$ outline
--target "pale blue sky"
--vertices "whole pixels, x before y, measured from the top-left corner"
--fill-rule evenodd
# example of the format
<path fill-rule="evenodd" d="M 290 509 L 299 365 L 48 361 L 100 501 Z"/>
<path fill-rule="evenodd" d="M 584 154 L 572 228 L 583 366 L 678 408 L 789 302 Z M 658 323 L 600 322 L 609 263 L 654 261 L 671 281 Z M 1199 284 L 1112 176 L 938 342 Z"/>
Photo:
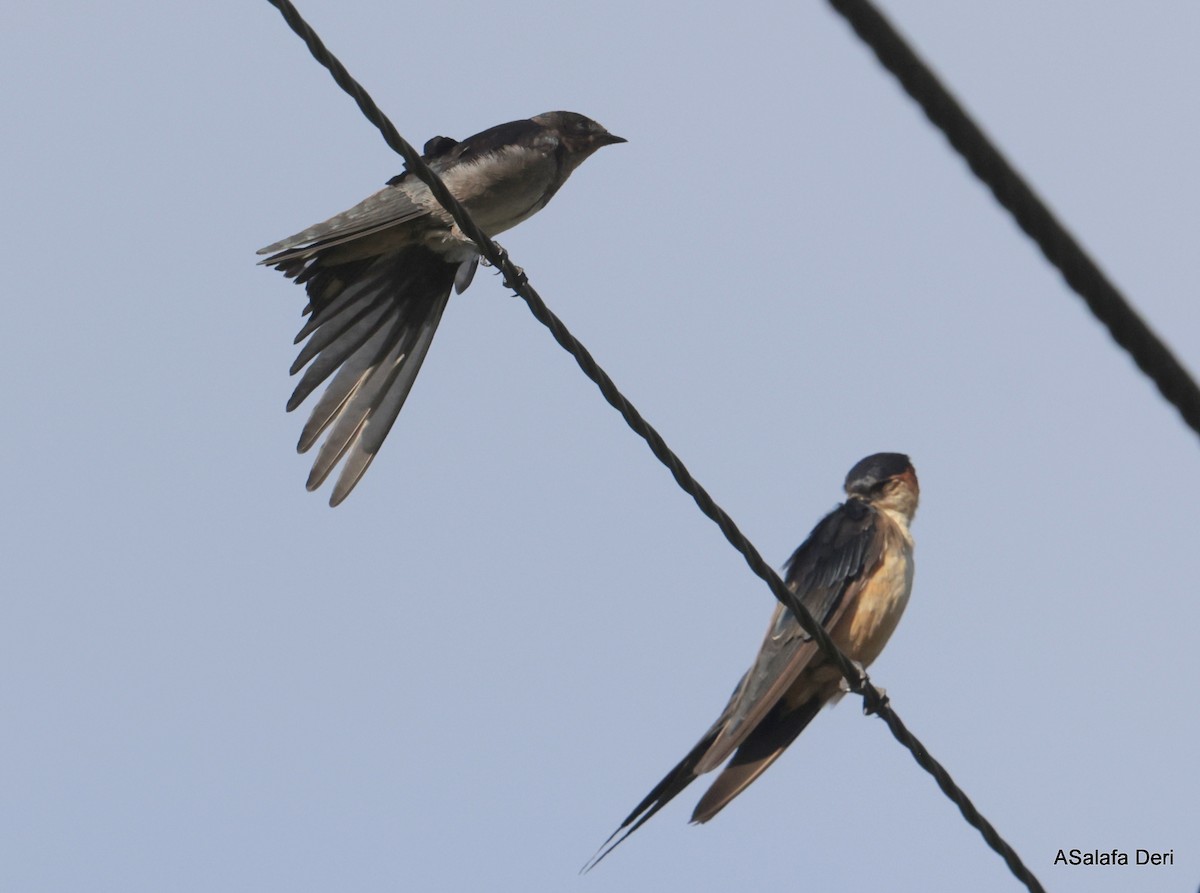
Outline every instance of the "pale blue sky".
<path fill-rule="evenodd" d="M 878 720 L 863 718 L 854 698 L 821 716 L 774 768 L 709 826 L 687 826 L 697 783 L 585 879 L 575 872 L 631 808 L 707 729 L 758 646 L 773 599 L 526 309 L 487 270 L 451 305 L 408 405 L 364 484 L 337 511 L 303 488 L 309 462 L 293 450 L 304 417 L 284 414 L 303 291 L 255 263 L 254 249 L 357 202 L 401 165 L 267 3 L 131 4 L 14 7 L 1 33 L 7 335 L 0 359 L 8 494 L 0 518 L 0 891 L 665 890 L 837 889 L 1014 891 L 1016 882 Z M 1194 890 L 1200 878 L 1197 550 L 1200 444 L 824 2 L 769 2 L 682 12 L 679 3 L 308 2 L 301 9 L 413 144 L 561 107 L 586 113 L 629 140 L 590 159 L 541 215 L 502 237 L 516 263 L 770 560 L 779 564 L 839 497 L 845 470 L 871 451 L 909 452 L 922 481 L 914 597 L 893 642 L 871 672 L 899 712 L 1052 891 Z M 1190 369 L 1200 369 L 1199 7 L 1189 2 L 888 2 L 882 5 Z M 1174 867 L 1094 869 L 1054 867 L 1057 848 L 1174 850 Z"/>

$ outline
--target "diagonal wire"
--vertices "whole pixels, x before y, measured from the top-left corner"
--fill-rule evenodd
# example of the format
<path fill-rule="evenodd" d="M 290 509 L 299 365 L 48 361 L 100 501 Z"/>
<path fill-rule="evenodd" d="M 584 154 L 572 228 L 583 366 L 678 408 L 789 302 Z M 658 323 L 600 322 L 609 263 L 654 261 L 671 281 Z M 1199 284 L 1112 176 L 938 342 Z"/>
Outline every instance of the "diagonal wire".
<path fill-rule="evenodd" d="M 874 52 L 881 64 L 890 71 L 995 197 L 1061 273 L 1069 286 L 1083 298 L 1092 314 L 1106 326 L 1113 340 L 1129 354 L 1139 368 L 1153 381 L 1164 398 L 1176 408 L 1188 426 L 1200 435 L 1200 388 L 1167 347 L 1150 328 L 1069 233 L 882 14 L 867 0 L 829 0 L 831 6 L 848 21 L 856 33 Z"/>
<path fill-rule="evenodd" d="M 504 275 L 505 284 L 525 300 L 535 318 L 549 329 L 557 342 L 574 357 L 584 374 L 595 383 L 608 403 L 617 409 L 631 429 L 645 440 L 656 458 L 666 466 L 680 487 L 691 496 L 702 512 L 714 522 L 756 575 L 767 583 L 773 595 L 791 611 L 803 629 L 838 668 L 852 690 L 863 697 L 866 712 L 878 714 L 887 724 L 893 735 L 934 778 L 941 790 L 957 805 L 965 820 L 978 830 L 991 848 L 997 852 L 1032 893 L 1045 893 L 1041 886 L 995 829 L 978 811 L 949 775 L 892 710 L 885 695 L 872 685 L 866 674 L 835 646 L 822 626 L 815 620 L 731 519 L 693 477 L 655 429 L 638 412 L 589 353 L 550 310 L 530 284 L 526 276 L 476 224 L 410 144 L 405 141 L 359 83 L 354 80 L 288 0 L 269 0 L 281 13 L 290 27 L 304 40 L 314 58 L 330 71 L 336 83 L 355 100 L 365 117 L 379 129 L 388 145 L 405 159 L 407 169 L 424 182 L 462 230 L 478 246 L 480 253 Z"/>

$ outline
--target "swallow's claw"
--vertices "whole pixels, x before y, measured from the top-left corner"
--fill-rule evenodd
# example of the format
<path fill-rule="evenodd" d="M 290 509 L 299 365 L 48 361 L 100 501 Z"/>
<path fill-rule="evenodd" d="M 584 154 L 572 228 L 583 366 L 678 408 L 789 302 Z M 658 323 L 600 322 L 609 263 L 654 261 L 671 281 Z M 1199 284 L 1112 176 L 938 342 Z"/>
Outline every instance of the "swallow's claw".
<path fill-rule="evenodd" d="M 505 277 L 503 284 L 505 288 L 516 291 L 518 289 L 523 287 L 528 284 L 528 279 L 522 268 L 514 266 L 516 284 L 510 281 L 509 277 Z"/>
<path fill-rule="evenodd" d="M 503 281 L 503 286 L 511 290 L 516 290 L 520 287 L 527 285 L 528 281 L 527 277 L 522 268 L 512 265 L 515 272 L 516 284 L 506 275 Z M 509 262 L 509 257 L 507 251 L 497 243 L 495 244 L 500 260 L 501 264 Z M 485 266 L 498 268 L 500 265 L 492 263 L 484 257 L 480 262 Z M 503 270 L 497 269 L 497 272 L 503 273 Z"/>
<path fill-rule="evenodd" d="M 867 675 L 866 670 L 863 664 L 857 660 L 849 659 L 849 661 L 856 671 L 859 677 L 865 682 L 869 682 L 869 678 Z M 846 677 L 842 677 L 839 683 L 840 690 L 844 693 L 854 692 L 854 689 Z"/>

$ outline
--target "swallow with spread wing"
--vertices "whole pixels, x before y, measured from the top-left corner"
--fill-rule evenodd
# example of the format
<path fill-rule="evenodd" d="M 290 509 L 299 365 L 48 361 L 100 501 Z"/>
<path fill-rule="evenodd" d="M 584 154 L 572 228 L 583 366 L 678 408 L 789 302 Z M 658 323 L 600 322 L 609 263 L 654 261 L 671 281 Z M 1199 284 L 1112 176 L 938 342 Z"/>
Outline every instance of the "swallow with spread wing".
<path fill-rule="evenodd" d="M 863 459 L 850 470 L 844 484 L 848 499 L 823 518 L 791 557 L 785 569 L 785 582 L 844 654 L 865 668 L 878 656 L 892 634 L 908 601 L 913 581 L 913 541 L 909 529 L 919 498 L 918 480 L 907 455 L 882 452 Z M 590 869 L 698 777 L 729 761 L 696 805 L 691 822 L 706 823 L 763 773 L 807 726 L 823 706 L 840 698 L 842 677 L 785 607 L 778 605 L 754 664 L 740 681 L 722 714 L 698 743 L 632 811 L 584 869 Z"/>
<path fill-rule="evenodd" d="M 304 453 L 326 433 L 306 484 L 310 491 L 319 487 L 340 460 L 343 464 L 329 503 L 339 505 L 365 473 L 400 411 L 429 348 L 452 288 L 460 294 L 470 283 L 480 258 L 475 245 L 461 232 L 424 183 L 406 171 L 357 206 L 257 252 L 271 255 L 259 263 L 271 265 L 308 290 L 307 321 L 294 341 L 308 339 L 291 368 L 292 375 L 307 367 L 288 403 L 291 412 L 333 374 L 301 434 L 297 449 Z M 485 233 L 495 237 L 541 210 L 580 164 L 601 147 L 625 141 L 583 115 L 560 110 L 492 127 L 461 142 L 438 136 L 425 143 L 424 158 Z"/>

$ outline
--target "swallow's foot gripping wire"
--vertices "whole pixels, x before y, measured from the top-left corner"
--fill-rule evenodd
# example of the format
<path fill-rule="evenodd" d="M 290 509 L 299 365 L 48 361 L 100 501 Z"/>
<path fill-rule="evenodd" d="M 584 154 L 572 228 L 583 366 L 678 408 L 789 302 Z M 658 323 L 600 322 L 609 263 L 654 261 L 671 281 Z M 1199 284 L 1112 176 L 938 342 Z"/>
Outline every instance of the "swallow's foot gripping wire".
<path fill-rule="evenodd" d="M 513 282 L 511 277 L 506 274 L 503 283 L 504 287 L 514 291 L 527 285 L 528 281 L 527 277 L 523 269 L 510 263 L 507 251 L 497 243 L 496 246 L 502 264 L 509 264 L 515 273 L 516 282 Z M 494 267 L 498 266 L 485 258 L 481 261 L 484 265 Z M 504 273 L 503 269 L 498 269 L 498 272 Z"/>

